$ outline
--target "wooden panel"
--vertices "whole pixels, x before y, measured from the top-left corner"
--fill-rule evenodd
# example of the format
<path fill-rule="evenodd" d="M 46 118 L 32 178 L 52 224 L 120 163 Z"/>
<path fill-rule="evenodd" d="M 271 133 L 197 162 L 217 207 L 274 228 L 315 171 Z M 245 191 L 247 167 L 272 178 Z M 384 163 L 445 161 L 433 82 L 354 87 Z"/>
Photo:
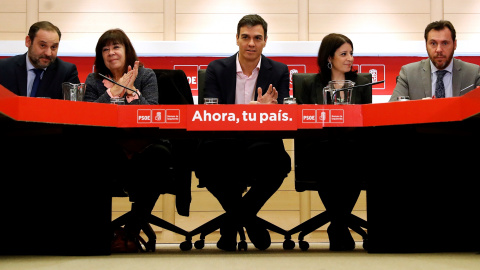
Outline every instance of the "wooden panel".
<path fill-rule="evenodd" d="M 148 0 L 137 0 L 133 2 L 130 0 L 102 0 L 100 5 L 98 0 L 71 0 L 67 1 L 63 0 L 39 0 L 39 12 L 71 13 L 82 12 L 94 13 L 105 12 L 113 13 L 120 12 L 129 12 L 133 13 L 144 12 L 163 12 L 163 0 L 158 0 L 154 1 Z"/>
<path fill-rule="evenodd" d="M 478 24 L 475 22 L 479 22 L 480 18 L 480 14 L 476 13 L 478 14 L 445 14 L 445 18 L 446 20 L 450 20 L 454 26 L 458 36 L 459 33 L 473 33 L 477 34 L 477 40 L 478 38 L 478 33 L 479 31 Z M 457 38 L 457 40 L 461 40 L 458 37 Z"/>
<path fill-rule="evenodd" d="M 327 1 L 309 0 L 309 11 L 312 13 L 345 13 L 352 14 L 356 13 L 360 14 L 373 13 L 381 14 L 388 13 L 430 13 L 430 1 L 406 0 L 401 1 L 395 0 L 365 0 L 361 1 L 355 0 L 345 0 Z"/>
<path fill-rule="evenodd" d="M 298 210 L 300 206 L 299 205 L 299 193 L 295 191 L 283 191 L 279 190 L 269 199 L 263 207 L 261 211 L 272 211 L 272 210 L 276 211 L 280 211 L 284 210 L 289 211 Z"/>
<path fill-rule="evenodd" d="M 25 12 L 26 12 L 27 2 L 27 0 L 18 0 L 14 1 L 8 0 L 0 0 L 1 12 L 0 14 L 4 13 Z"/>
<path fill-rule="evenodd" d="M 318 192 L 313 191 L 309 191 L 311 192 L 311 209 L 317 211 L 323 211 L 326 209 L 325 208 L 318 194 Z M 361 191 L 360 195 L 354 208 L 354 210 L 359 210 L 363 211 L 366 210 L 366 191 Z"/>
<path fill-rule="evenodd" d="M 260 211 L 258 215 L 260 217 L 286 230 L 290 230 L 296 226 L 300 223 L 300 215 L 298 211 Z"/>
<path fill-rule="evenodd" d="M 59 27 L 62 32 L 85 33 L 94 32 L 96 33 L 105 31 L 112 28 L 120 28 L 126 32 L 141 32 L 146 33 L 163 32 L 163 13 L 39 13 L 39 20 L 46 20 L 50 21 Z"/>
<path fill-rule="evenodd" d="M 444 12 L 446 15 L 449 14 L 457 13 L 470 14 L 476 14 L 480 13 L 480 1 L 476 0 L 443 0 L 444 4 Z M 457 26 L 454 23 L 455 27 Z M 474 24 L 476 23 L 471 23 Z"/>
<path fill-rule="evenodd" d="M 294 140 L 292 139 L 283 139 L 283 141 L 285 149 L 285 150 L 289 151 L 287 150 L 294 150 Z"/>
<path fill-rule="evenodd" d="M 207 34 L 224 34 L 228 33 L 232 34 L 231 40 L 235 39 L 238 21 L 245 15 L 243 14 L 177 14 L 176 17 L 177 35 L 189 33 L 194 34 L 198 34 L 202 33 Z M 267 35 L 270 37 L 270 33 L 274 34 L 298 33 L 298 14 L 267 14 L 262 16 L 268 23 Z"/>
<path fill-rule="evenodd" d="M 243 15 L 255 13 L 259 14 L 263 17 L 264 14 L 271 13 L 298 13 L 298 1 L 294 0 L 264 0 L 260 1 L 256 0 L 231 0 L 227 1 L 209 0 L 204 0 L 200 1 L 196 0 L 176 0 L 176 11 L 179 15 L 183 13 L 196 14 L 206 13 L 213 14 L 224 14 L 228 13 L 243 14 Z"/>
<path fill-rule="evenodd" d="M 341 32 L 345 35 L 351 39 L 355 46 L 357 40 L 362 41 L 382 41 L 382 42 L 387 40 L 392 41 L 407 41 L 420 40 L 424 40 L 423 33 L 424 33 L 424 29 L 428 23 L 423 26 L 419 28 L 417 32 L 407 33 L 363 33 Z M 324 37 L 331 32 L 326 32 L 322 33 L 309 33 L 309 41 L 321 41 Z"/>
<path fill-rule="evenodd" d="M 211 195 L 205 188 L 205 192 L 192 192 L 192 201 L 190 207 L 190 211 L 214 211 L 221 212 L 224 210 L 223 209 L 219 203 L 213 195 Z"/>
<path fill-rule="evenodd" d="M 423 32 L 425 27 L 430 21 L 430 14 L 344 14 L 340 15 L 334 14 L 311 14 L 309 19 L 310 33 L 329 33 L 333 31 L 341 33 L 387 33 L 385 34 L 400 33 Z M 342 23 L 338 25 L 337 21 L 342 21 Z"/>
<path fill-rule="evenodd" d="M 0 15 L 0 32 L 15 33 L 13 34 L 21 33 L 23 34 L 23 40 L 27 34 L 28 30 L 27 26 L 26 25 L 26 13 L 7 13 L 1 12 Z M 1 39 L 5 39 L 2 35 Z"/>
<path fill-rule="evenodd" d="M 19 33 L 8 33 L 2 32 L 0 29 L 0 34 L 2 38 L 2 40 L 24 40 L 27 34 L 27 31 Z M 25 51 L 26 53 L 27 49 L 25 46 Z M 0 15 L 1 17 L 1 13 Z"/>
<path fill-rule="evenodd" d="M 205 34 L 189 33 L 176 33 L 176 41 L 199 41 L 212 42 L 213 39 L 216 42 L 220 42 L 224 43 L 228 45 L 232 44 L 235 45 L 236 26 L 230 33 L 226 34 L 203 33 Z M 298 33 L 286 34 L 280 34 L 272 33 L 268 32 L 268 36 L 267 45 L 263 51 L 264 54 L 268 55 L 269 50 L 268 41 L 298 41 Z M 235 46 L 231 53 L 233 55 L 239 49 Z"/>
<path fill-rule="evenodd" d="M 73 32 L 63 32 L 63 29 L 59 29 L 62 31 L 62 40 L 81 40 L 85 41 L 87 40 L 91 42 L 95 45 L 99 38 L 104 32 L 81 33 Z M 126 32 L 128 36 L 133 43 L 136 41 L 161 41 L 165 38 L 163 33 L 146 33 Z M 141 55 L 142 52 L 137 50 L 137 55 Z M 94 54 L 94 46 L 92 52 L 90 53 Z"/>

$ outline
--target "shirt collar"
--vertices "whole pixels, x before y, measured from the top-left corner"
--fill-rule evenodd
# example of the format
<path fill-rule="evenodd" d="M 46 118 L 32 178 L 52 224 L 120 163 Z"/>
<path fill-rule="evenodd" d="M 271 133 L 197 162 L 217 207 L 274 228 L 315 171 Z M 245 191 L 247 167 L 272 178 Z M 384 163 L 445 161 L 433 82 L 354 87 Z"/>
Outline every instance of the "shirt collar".
<path fill-rule="evenodd" d="M 447 72 L 452 73 L 453 69 L 453 57 L 450 63 L 444 70 L 449 71 Z M 435 67 L 435 64 L 434 66 L 432 62 L 430 59 L 431 72 L 434 73 L 439 70 Z"/>

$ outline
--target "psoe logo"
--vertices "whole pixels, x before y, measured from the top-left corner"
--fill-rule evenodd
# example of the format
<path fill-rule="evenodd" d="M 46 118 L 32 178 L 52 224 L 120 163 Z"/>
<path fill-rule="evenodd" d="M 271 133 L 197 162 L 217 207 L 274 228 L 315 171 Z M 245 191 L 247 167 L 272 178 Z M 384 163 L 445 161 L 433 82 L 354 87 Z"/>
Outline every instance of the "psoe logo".
<path fill-rule="evenodd" d="M 317 121 L 325 123 L 326 122 L 330 122 L 330 110 L 325 110 L 321 109 L 323 110 L 318 110 L 316 111 L 317 115 Z"/>
<path fill-rule="evenodd" d="M 137 123 L 151 123 L 152 119 L 151 112 L 151 110 L 147 109 L 138 109 L 137 112 Z"/>
<path fill-rule="evenodd" d="M 315 123 L 316 121 L 316 113 L 314 109 L 303 109 L 302 112 L 302 123 Z"/>
<path fill-rule="evenodd" d="M 168 123 L 180 123 L 180 110 L 178 109 L 168 109 L 166 110 L 165 111 L 165 122 Z"/>
<path fill-rule="evenodd" d="M 165 109 L 156 109 L 152 110 L 152 118 L 153 116 L 152 122 L 159 123 L 165 123 Z"/>

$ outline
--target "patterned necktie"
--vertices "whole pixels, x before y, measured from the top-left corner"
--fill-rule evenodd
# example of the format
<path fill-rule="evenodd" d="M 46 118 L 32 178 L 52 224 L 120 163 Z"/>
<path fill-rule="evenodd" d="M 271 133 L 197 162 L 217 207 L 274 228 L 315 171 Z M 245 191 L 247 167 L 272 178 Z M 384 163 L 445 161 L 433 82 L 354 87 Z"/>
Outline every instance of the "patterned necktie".
<path fill-rule="evenodd" d="M 35 97 L 41 81 L 41 75 L 44 70 L 42 69 L 32 69 L 36 75 L 34 80 L 31 92 L 31 97 Z"/>
<path fill-rule="evenodd" d="M 445 70 L 438 70 L 436 71 L 437 75 L 437 78 L 435 88 L 435 98 L 444 98 L 445 96 L 445 88 L 443 80 L 444 75 L 448 72 Z"/>

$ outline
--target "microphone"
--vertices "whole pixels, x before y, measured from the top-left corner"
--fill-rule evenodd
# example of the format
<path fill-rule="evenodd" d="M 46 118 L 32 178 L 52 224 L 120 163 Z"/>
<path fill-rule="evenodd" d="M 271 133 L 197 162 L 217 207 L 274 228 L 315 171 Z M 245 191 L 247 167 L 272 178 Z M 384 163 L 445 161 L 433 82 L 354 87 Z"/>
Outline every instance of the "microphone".
<path fill-rule="evenodd" d="M 112 79 L 111 79 L 104 75 L 100 73 L 97 73 L 101 76 L 107 80 L 117 85 L 127 89 L 134 92 L 137 96 L 140 96 L 138 92 L 137 91 L 125 86 L 120 84 L 116 82 Z"/>
<path fill-rule="evenodd" d="M 366 84 L 353 86 L 353 88 L 355 88 L 367 86 L 378 84 L 385 82 L 385 80 L 381 80 L 383 81 L 380 81 L 369 83 Z"/>
<path fill-rule="evenodd" d="M 333 91 L 340 91 L 347 90 L 351 88 L 356 88 L 368 86 L 378 84 L 385 82 L 385 80 L 381 80 L 383 81 L 379 81 L 365 84 L 361 85 L 356 85 L 352 87 L 348 88 L 333 89 Z"/>

